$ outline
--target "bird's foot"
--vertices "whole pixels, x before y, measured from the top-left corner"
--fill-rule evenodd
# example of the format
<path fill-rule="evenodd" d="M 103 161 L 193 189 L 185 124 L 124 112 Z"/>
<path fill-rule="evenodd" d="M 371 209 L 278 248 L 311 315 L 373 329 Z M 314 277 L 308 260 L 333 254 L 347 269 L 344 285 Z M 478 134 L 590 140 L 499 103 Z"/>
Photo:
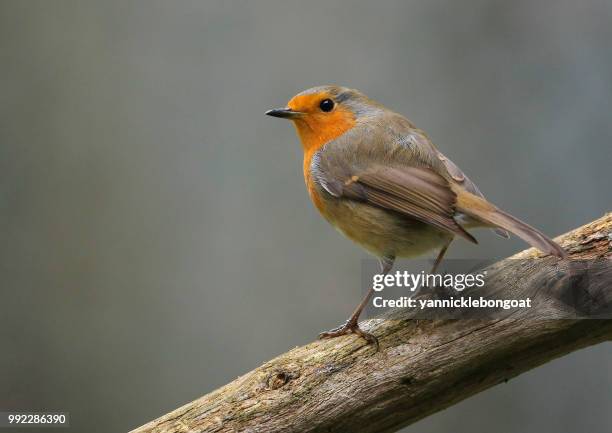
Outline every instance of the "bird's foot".
<path fill-rule="evenodd" d="M 356 321 L 349 320 L 344 324 L 338 327 L 325 332 L 319 333 L 319 338 L 322 339 L 333 338 L 352 333 L 356 334 L 365 339 L 368 344 L 374 344 L 377 352 L 379 349 L 379 343 L 377 338 L 372 334 L 366 332 L 361 329 Z"/>

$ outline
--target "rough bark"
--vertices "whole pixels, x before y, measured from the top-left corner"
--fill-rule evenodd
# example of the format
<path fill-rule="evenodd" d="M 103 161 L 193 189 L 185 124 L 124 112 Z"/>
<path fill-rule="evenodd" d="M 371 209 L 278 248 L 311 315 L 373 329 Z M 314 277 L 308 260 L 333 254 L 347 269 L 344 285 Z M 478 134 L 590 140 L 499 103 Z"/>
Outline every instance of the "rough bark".
<path fill-rule="evenodd" d="M 550 288 L 557 271 L 553 257 L 541 257 L 533 248 L 490 266 L 486 290 L 510 292 L 508 298 L 517 298 L 526 290 L 542 287 L 551 289 L 550 302 L 534 311 L 520 310 L 485 320 L 411 320 L 411 310 L 393 311 L 383 317 L 362 322 L 362 327 L 380 338 L 380 352 L 354 335 L 314 342 L 283 354 L 228 384 L 133 431 L 133 433 L 158 432 L 391 432 L 558 357 L 584 347 L 612 339 L 612 320 L 578 319 L 552 319 L 562 307 L 556 298 L 566 293 L 586 292 L 596 300 L 594 308 L 609 308 L 612 300 L 612 213 L 557 239 L 574 262 L 599 260 L 599 269 L 587 278 L 577 278 Z"/>

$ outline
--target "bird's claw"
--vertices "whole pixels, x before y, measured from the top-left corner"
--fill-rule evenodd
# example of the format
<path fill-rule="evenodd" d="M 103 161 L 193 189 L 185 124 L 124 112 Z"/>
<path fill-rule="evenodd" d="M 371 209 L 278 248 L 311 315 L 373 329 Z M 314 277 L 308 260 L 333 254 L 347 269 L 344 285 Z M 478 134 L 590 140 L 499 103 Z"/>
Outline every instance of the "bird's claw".
<path fill-rule="evenodd" d="M 357 322 L 347 321 L 346 323 L 338 327 L 325 332 L 319 333 L 319 338 L 322 339 L 333 338 L 352 333 L 356 334 L 365 339 L 368 344 L 374 344 L 377 352 L 379 349 L 379 343 L 377 337 L 370 333 L 363 331 L 359 326 Z"/>

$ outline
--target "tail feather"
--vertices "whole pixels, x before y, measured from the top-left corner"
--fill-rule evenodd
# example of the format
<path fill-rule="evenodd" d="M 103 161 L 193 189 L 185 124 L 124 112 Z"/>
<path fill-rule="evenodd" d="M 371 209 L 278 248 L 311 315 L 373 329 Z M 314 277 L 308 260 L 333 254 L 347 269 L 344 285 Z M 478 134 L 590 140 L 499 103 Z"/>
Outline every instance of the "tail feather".
<path fill-rule="evenodd" d="M 460 189 L 454 191 L 457 193 L 457 211 L 464 213 L 488 225 L 511 232 L 542 252 L 562 258 L 567 257 L 567 253 L 558 244 L 536 229 L 513 216 L 501 210 L 487 201 L 464 190 Z"/>

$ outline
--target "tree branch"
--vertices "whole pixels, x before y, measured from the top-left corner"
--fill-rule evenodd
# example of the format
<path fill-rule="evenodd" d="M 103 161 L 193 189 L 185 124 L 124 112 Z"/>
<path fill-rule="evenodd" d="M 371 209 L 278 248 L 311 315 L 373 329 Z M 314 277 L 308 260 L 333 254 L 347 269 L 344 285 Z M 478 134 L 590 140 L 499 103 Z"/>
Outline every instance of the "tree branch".
<path fill-rule="evenodd" d="M 549 305 L 534 311 L 521 310 L 495 319 L 453 320 L 412 320 L 413 310 L 392 311 L 383 317 L 363 322 L 362 327 L 380 338 L 381 348 L 378 353 L 361 338 L 350 336 L 318 341 L 294 349 L 270 361 L 224 386 L 133 431 L 132 433 L 163 432 L 391 432 L 456 403 L 472 395 L 563 355 L 588 346 L 612 339 L 612 320 L 576 319 L 551 319 L 548 313 L 557 311 L 559 290 L 573 293 L 585 290 L 609 311 L 612 304 L 612 213 L 557 239 L 569 253 L 573 262 L 598 260 L 604 264 L 586 278 L 572 278 L 568 284 L 553 287 Z M 517 299 L 527 289 L 550 288 L 556 274 L 555 258 L 539 256 L 537 251 L 530 249 L 488 267 L 487 290 L 509 292 L 507 298 Z"/>

